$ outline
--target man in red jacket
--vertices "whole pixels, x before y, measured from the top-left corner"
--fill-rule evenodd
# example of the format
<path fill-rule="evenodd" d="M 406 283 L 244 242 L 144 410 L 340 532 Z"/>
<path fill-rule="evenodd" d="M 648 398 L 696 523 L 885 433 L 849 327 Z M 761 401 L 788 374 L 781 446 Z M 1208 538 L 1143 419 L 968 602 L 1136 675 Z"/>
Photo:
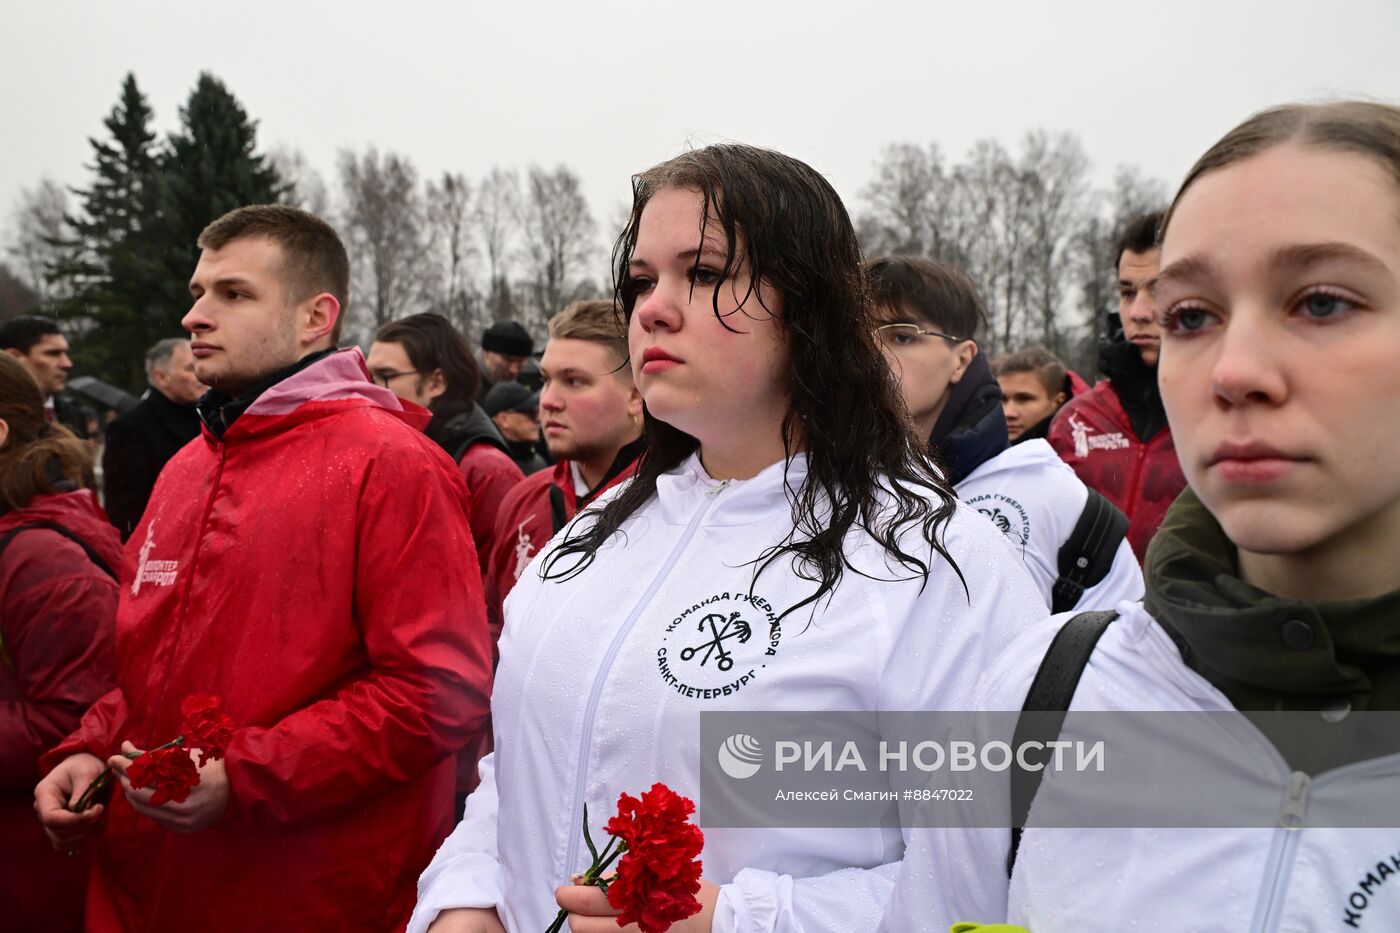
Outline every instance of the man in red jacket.
<path fill-rule="evenodd" d="M 498 508 L 506 494 L 524 478 L 496 424 L 474 399 L 481 377 L 465 341 L 444 315 L 423 312 L 388 323 L 378 330 L 366 361 L 373 379 L 403 400 L 428 409 L 433 415 L 424 432 L 456 461 L 470 495 L 472 532 L 482 573 L 490 554 Z"/>
<path fill-rule="evenodd" d="M 642 403 L 627 364 L 627 338 L 611 301 L 595 300 L 572 303 L 549 321 L 549 341 L 540 364 L 544 384 L 540 397 L 540 419 L 547 447 L 557 461 L 553 469 L 536 472 L 517 485 L 503 502 L 498 513 L 496 540 L 487 571 L 488 598 L 493 602 L 493 625 L 500 626 L 502 603 L 534 555 L 579 510 L 605 490 L 631 476 L 641 453 Z"/>
<path fill-rule="evenodd" d="M 1160 341 L 1153 303 L 1146 286 L 1158 272 L 1160 252 L 1155 241 L 1161 212 L 1139 216 L 1128 225 L 1119 244 L 1118 269 L 1119 313 L 1123 334 L 1101 345 L 1099 366 L 1106 378 L 1062 406 L 1050 425 L 1048 440 L 1058 453 L 1076 472 L 1085 484 L 1099 491 L 1130 518 L 1128 538 L 1140 562 L 1167 509 L 1187 483 L 1178 463 L 1157 384 L 1156 371 Z"/>
<path fill-rule="evenodd" d="M 204 434 L 169 461 L 127 549 L 134 572 L 123 579 L 117 622 L 117 688 L 91 707 L 76 732 L 45 758 L 52 769 L 36 790 L 36 807 L 56 847 L 71 850 L 96 835 L 87 930 L 401 930 L 414 904 L 416 878 L 450 828 L 455 751 L 487 716 L 490 657 L 465 489 L 453 463 L 420 431 L 427 418 L 370 381 L 358 349 L 333 350 L 350 279 L 344 249 L 331 227 L 309 214 L 279 205 L 231 211 L 204 230 L 186 319 L 199 380 L 213 388 L 198 403 Z M 183 802 L 152 803 L 152 790 L 132 787 L 121 752 L 147 750 L 176 736 L 186 696 L 216 694 L 237 727 L 224 759 L 200 765 L 201 781 Z M 104 810 L 66 810 L 102 768 L 104 757 L 120 773 L 120 786 Z"/>

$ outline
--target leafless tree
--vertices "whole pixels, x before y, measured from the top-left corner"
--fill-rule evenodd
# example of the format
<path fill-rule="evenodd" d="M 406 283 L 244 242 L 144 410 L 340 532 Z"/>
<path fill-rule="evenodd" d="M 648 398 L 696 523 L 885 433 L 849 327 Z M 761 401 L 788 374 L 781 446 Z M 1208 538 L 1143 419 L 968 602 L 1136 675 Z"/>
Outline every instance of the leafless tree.
<path fill-rule="evenodd" d="M 1168 190 L 1163 180 L 1145 176 L 1137 166 L 1119 166 L 1115 173 L 1110 193 L 1111 225 L 1116 235 L 1121 233 L 1130 221 L 1143 214 L 1165 208 L 1168 202 Z"/>
<path fill-rule="evenodd" d="M 475 225 L 487 262 L 485 292 L 487 299 L 486 317 L 492 320 L 512 318 L 516 313 L 510 287 L 510 260 L 519 226 L 521 198 L 518 174 L 494 167 L 479 184 L 474 212 Z M 480 335 L 468 334 L 472 340 Z"/>
<path fill-rule="evenodd" d="M 438 303 L 441 311 L 465 334 L 472 335 L 486 323 L 478 319 L 481 306 L 472 284 L 469 264 L 476 251 L 473 236 L 473 204 L 470 184 L 463 174 L 445 172 L 437 182 L 429 181 L 425 187 L 426 217 L 435 250 L 443 265 L 443 293 Z"/>
<path fill-rule="evenodd" d="M 71 240 L 71 231 L 65 218 L 68 211 L 68 196 L 66 188 L 45 177 L 34 187 L 21 190 L 12 213 L 13 233 L 5 251 L 14 261 L 17 273 L 27 287 L 37 297 L 40 307 L 67 296 L 62 281 L 53 276 L 62 259 L 66 241 Z"/>
<path fill-rule="evenodd" d="M 883 254 L 920 255 L 944 258 L 943 242 L 947 224 L 945 201 L 948 195 L 949 182 L 945 174 L 943 156 L 936 143 L 924 148 L 908 143 L 897 143 L 886 146 L 876 164 L 876 176 L 862 191 L 862 197 L 869 207 L 869 212 L 861 217 L 859 224 L 867 252 L 872 255 Z"/>
<path fill-rule="evenodd" d="M 562 163 L 550 172 L 534 166 L 530 169 L 521 213 L 522 221 L 523 256 L 532 298 L 531 319 L 527 324 L 532 332 L 542 330 L 546 321 L 562 307 L 596 249 L 596 224 L 581 190 L 578 176 Z"/>
<path fill-rule="evenodd" d="M 21 279 L 14 275 L 7 265 L 0 261 L 0 321 L 29 311 L 38 305 L 38 297 L 25 284 Z"/>
<path fill-rule="evenodd" d="M 959 261 L 981 289 L 990 319 L 986 336 L 987 352 L 992 353 L 1014 346 L 1020 335 L 1028 290 L 1027 271 L 1027 242 L 1029 238 L 1030 193 L 1025 172 L 1015 163 L 1003 145 L 992 138 L 975 142 L 966 159 L 955 167 L 952 177 L 954 211 L 951 237 Z"/>
<path fill-rule="evenodd" d="M 302 209 L 323 218 L 328 218 L 331 206 L 329 192 L 323 177 L 308 161 L 300 149 L 281 145 L 268 152 L 268 158 L 286 188 L 283 200 L 288 204 Z"/>
<path fill-rule="evenodd" d="M 1073 287 L 1073 273 L 1070 257 L 1076 232 L 1082 226 L 1087 204 L 1089 162 L 1077 138 L 1067 133 L 1051 133 L 1036 129 L 1027 135 L 1020 161 L 1020 178 L 1026 194 L 1026 256 L 1028 285 L 1033 307 L 1027 309 L 1032 325 L 1038 322 L 1038 342 L 1056 352 L 1063 352 L 1065 341 L 1077 327 L 1069 318 L 1066 302 Z"/>
<path fill-rule="evenodd" d="M 347 150 L 340 153 L 339 168 L 344 209 L 342 221 L 351 255 L 357 290 L 371 312 L 369 324 L 374 329 L 389 321 L 423 309 L 434 290 L 436 269 L 431 260 L 422 197 L 418 189 L 416 172 L 409 160 L 394 153 L 382 154 L 372 147 L 359 156 Z"/>
<path fill-rule="evenodd" d="M 875 165 L 874 178 L 862 189 L 857 228 L 865 254 L 895 253 L 921 255 L 960 266 L 980 288 L 988 310 L 988 327 L 982 336 L 986 352 L 993 353 L 1035 342 L 1073 356 L 1092 346 L 1103 308 L 1111 298 L 1111 279 L 1103 258 L 1118 230 L 1131 215 L 1160 206 L 1164 194 L 1159 183 L 1133 168 L 1121 168 L 1107 191 L 1090 188 L 1090 163 L 1076 135 L 1039 129 L 1028 132 L 1016 154 L 991 137 L 977 141 L 960 162 L 946 161 L 937 144 L 898 143 L 885 147 Z"/>

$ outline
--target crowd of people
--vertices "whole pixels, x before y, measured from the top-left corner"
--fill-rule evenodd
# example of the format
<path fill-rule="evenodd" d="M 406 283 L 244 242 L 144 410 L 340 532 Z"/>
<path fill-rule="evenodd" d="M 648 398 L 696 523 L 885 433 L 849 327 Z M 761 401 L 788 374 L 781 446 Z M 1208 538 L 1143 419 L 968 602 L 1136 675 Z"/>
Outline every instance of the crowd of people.
<path fill-rule="evenodd" d="M 1023 710 L 1041 701 L 1045 678 L 1069 684 L 1051 709 L 1134 711 L 1320 711 L 1333 720 L 1399 706 L 1400 477 L 1382 415 L 1400 380 L 1400 109 L 1370 101 L 1281 106 L 1247 118 L 1197 161 L 1169 206 L 1128 223 L 1115 253 L 1119 307 L 1092 386 L 1043 346 L 987 357 L 983 298 L 959 268 L 915 256 L 864 256 L 842 201 L 818 171 L 781 153 L 733 143 L 694 149 L 639 173 L 615 255 L 615 297 L 572 303 L 551 317 L 542 353 L 518 321 L 496 321 L 472 344 L 440 314 L 412 314 L 380 327 L 367 351 L 339 345 L 350 299 L 347 251 L 327 222 L 286 205 L 246 205 L 212 221 L 200 236 L 184 330 L 149 349 L 146 395 L 100 430 L 68 401 L 69 345 L 61 324 L 35 314 L 0 323 L 0 824 L 11 867 L 0 875 L 0 930 L 342 930 L 483 933 L 545 930 L 561 908 L 573 933 L 619 928 L 604 890 L 584 883 L 586 818 L 657 782 L 699 799 L 703 712 Z M 705 826 L 697 912 L 671 927 L 678 933 L 946 929 L 969 920 L 1036 931 L 1400 928 L 1400 858 L 1394 829 L 1309 827 L 1297 776 L 1364 796 L 1400 778 L 1395 755 L 1347 771 L 1310 770 L 1275 753 L 1280 770 L 1261 785 L 1302 820 L 1286 830 L 870 827 L 753 829 Z M 179 732 L 188 704 L 213 695 L 235 725 L 220 755 L 188 753 L 199 780 L 176 800 L 132 778 L 133 765 Z M 712 662 L 677 624 L 696 605 L 748 622 Z M 115 782 L 88 807 L 84 792 L 110 768 Z"/>

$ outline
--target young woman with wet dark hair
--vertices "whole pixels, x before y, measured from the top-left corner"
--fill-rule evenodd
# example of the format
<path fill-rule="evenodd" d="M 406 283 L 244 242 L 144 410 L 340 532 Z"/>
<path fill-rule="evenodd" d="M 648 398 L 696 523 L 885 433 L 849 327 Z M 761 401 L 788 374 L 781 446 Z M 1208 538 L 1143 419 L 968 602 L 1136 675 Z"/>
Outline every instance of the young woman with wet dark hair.
<path fill-rule="evenodd" d="M 1400 435 L 1394 404 L 1400 393 L 1400 107 L 1360 101 L 1288 105 L 1257 114 L 1226 134 L 1190 171 L 1161 227 L 1161 269 L 1150 284 L 1161 335 L 1160 391 L 1188 487 L 1173 504 L 1146 554 L 1147 595 L 1103 629 L 1063 710 L 1206 713 L 1193 720 L 1187 820 L 1171 826 L 1211 826 L 1222 812 L 1205 808 L 1228 788 L 1233 817 L 1255 805 L 1260 821 L 1241 828 L 1026 828 L 1008 880 L 1006 830 L 917 832 L 883 929 L 894 932 L 1004 916 L 1039 933 L 1097 930 L 1400 930 L 1400 856 L 1393 827 L 1400 787 L 1400 757 L 1382 744 L 1328 754 L 1369 731 L 1395 746 L 1394 720 L 1370 715 L 1400 710 Z M 986 676 L 975 702 L 989 709 L 1019 709 L 1064 619 L 1029 631 Z M 1173 767 L 1178 745 L 1155 748 L 1160 768 Z M 1168 802 L 1139 785 L 1132 790 L 1160 813 Z"/>
<path fill-rule="evenodd" d="M 706 296 L 718 326 L 736 335 L 751 329 L 770 342 L 781 367 L 760 359 L 750 373 L 720 365 L 695 387 L 718 395 L 706 407 L 718 414 L 707 458 L 701 438 L 685 429 L 711 414 L 687 399 L 647 401 L 644 430 L 649 450 L 633 482 L 598 517 L 555 550 L 545 574 L 582 570 L 625 520 L 655 496 L 657 479 L 698 452 L 707 466 L 717 457 L 734 458 L 740 471 L 755 461 L 788 463 L 799 449 L 805 454 L 807 477 L 794 494 L 792 535 L 763 557 L 764 566 L 787 552 L 797 557 L 819 586 L 787 611 L 818 601 L 839 583 L 844 570 L 843 548 L 846 533 L 859 522 L 904 568 L 925 575 L 931 570 L 923 555 L 903 552 L 897 539 L 902 528 L 920 526 L 924 540 L 957 571 L 934 531 L 953 515 L 953 495 L 930 468 L 926 451 L 911 440 L 877 342 L 872 340 L 866 286 L 859 272 L 859 248 L 837 193 L 811 168 L 776 152 L 745 146 L 713 146 L 661 164 L 635 179 L 633 215 L 618 245 L 618 298 L 634 333 L 670 330 L 665 318 L 653 325 L 635 316 L 655 287 L 655 273 L 635 255 L 644 208 L 660 192 L 696 192 L 711 254 L 694 260 L 690 301 Z M 755 376 L 749 393 L 722 391 L 731 377 Z M 807 197 L 799 201 L 786 193 L 795 181 Z M 885 497 L 894 502 L 890 515 L 880 517 Z M 647 360 L 632 360 L 644 379 Z M 713 340 L 718 355 L 728 348 Z M 759 431 L 741 431 L 748 421 Z M 658 416 L 658 405 L 674 417 Z"/>
<path fill-rule="evenodd" d="M 495 698 L 496 748 L 462 822 L 423 877 L 412 931 L 542 930 L 562 905 L 574 933 L 616 930 L 615 914 L 599 890 L 566 884 L 587 863 L 580 820 L 612 811 L 618 796 L 661 781 L 695 799 L 700 785 L 699 721 L 702 711 L 900 710 L 944 708 L 1042 607 L 1016 556 L 994 528 L 956 501 L 905 422 L 875 336 L 854 230 L 834 190 L 815 170 L 785 155 L 728 144 L 687 153 L 635 177 L 632 215 L 616 249 L 619 303 L 628 321 L 630 363 L 645 404 L 648 451 L 635 479 L 566 527 L 525 572 L 508 600 Z M 883 909 L 905 840 L 899 829 L 735 829 L 707 828 L 699 913 L 672 930 L 849 930 L 872 924 Z"/>

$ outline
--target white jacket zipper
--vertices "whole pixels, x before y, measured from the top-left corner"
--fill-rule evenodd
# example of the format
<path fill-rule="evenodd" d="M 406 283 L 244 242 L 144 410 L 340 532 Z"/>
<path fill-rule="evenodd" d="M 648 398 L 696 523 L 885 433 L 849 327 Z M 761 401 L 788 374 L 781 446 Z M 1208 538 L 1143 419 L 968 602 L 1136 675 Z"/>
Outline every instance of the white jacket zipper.
<path fill-rule="evenodd" d="M 707 492 L 699 508 L 663 565 L 614 637 L 597 671 L 587 703 L 582 727 L 573 808 L 570 817 L 571 832 L 568 838 L 565 868 L 568 873 L 585 871 L 587 867 L 578 863 L 588 758 L 595 716 L 606 677 L 623 643 L 645 608 L 665 580 L 693 536 L 701 521 L 718 495 L 730 484 L 728 479 Z M 646 788 L 625 788 L 629 793 Z"/>
<path fill-rule="evenodd" d="M 1312 790 L 1372 770 L 1393 768 L 1395 755 L 1365 760 L 1329 770 L 1313 778 L 1298 770 L 1291 773 L 1279 819 L 1279 825 L 1264 876 L 1265 890 L 1261 891 L 1260 908 L 1256 913 L 1253 929 L 1257 933 L 1270 933 L 1278 928 L 1282 920 L 1285 895 L 1290 880 L 1292 867 L 1306 822 L 1308 797 Z"/>
<path fill-rule="evenodd" d="M 1261 933 L 1276 930 L 1281 920 L 1283 905 L 1302 830 L 1306 821 L 1307 795 L 1312 782 L 1310 776 L 1300 771 L 1293 771 L 1290 775 L 1279 817 L 1279 827 L 1275 832 L 1275 840 L 1264 876 L 1265 893 L 1256 917 L 1255 929 Z"/>

